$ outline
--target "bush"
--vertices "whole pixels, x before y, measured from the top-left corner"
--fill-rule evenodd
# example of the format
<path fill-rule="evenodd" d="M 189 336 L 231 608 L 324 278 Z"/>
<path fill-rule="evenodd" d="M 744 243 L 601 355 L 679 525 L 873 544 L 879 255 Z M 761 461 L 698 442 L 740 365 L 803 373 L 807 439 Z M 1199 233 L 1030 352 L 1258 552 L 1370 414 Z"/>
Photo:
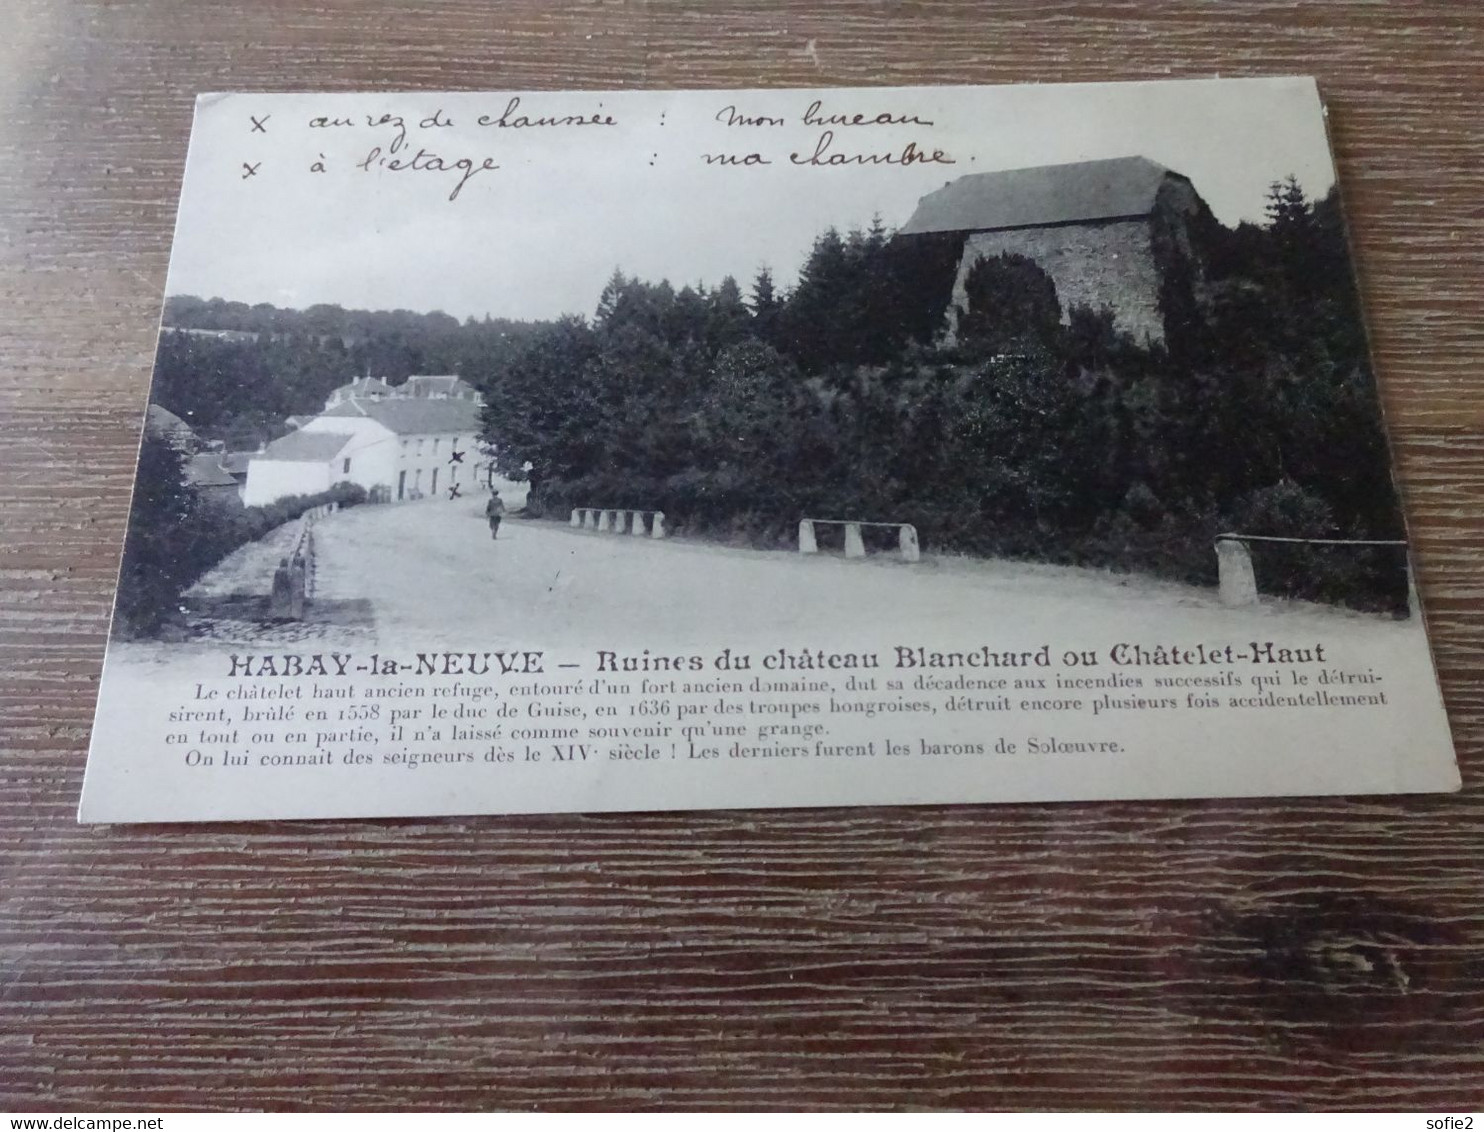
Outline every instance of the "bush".
<path fill-rule="evenodd" d="M 1254 542 L 1250 545 L 1256 577 L 1261 591 L 1302 599 L 1346 603 L 1364 609 L 1400 612 L 1408 607 L 1407 563 L 1404 548 Z M 1304 539 L 1367 538 L 1364 530 L 1339 531 L 1330 508 L 1321 498 L 1286 480 L 1246 494 L 1234 509 L 1233 527 L 1238 533 Z"/>
<path fill-rule="evenodd" d="M 196 492 L 183 482 L 183 454 L 165 440 L 147 436 L 144 440 L 116 598 L 116 632 L 127 639 L 154 636 L 172 616 L 180 612 L 181 594 L 238 547 L 259 539 L 310 510 L 331 502 L 349 508 L 366 502 L 367 492 L 357 484 L 339 483 L 326 492 L 282 498 L 269 505 L 230 512 L 203 506 Z"/>

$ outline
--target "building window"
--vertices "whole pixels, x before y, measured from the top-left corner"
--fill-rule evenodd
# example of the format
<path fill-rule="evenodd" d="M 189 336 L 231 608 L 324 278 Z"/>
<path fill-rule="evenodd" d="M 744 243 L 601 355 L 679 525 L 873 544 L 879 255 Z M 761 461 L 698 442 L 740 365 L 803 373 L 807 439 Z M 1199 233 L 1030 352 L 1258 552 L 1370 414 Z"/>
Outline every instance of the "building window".
<path fill-rule="evenodd" d="M 436 467 L 432 469 L 431 476 L 430 494 L 436 497 L 437 491 L 438 470 Z"/>
<path fill-rule="evenodd" d="M 342 466 L 342 474 L 349 474 L 351 467 L 351 462 L 350 458 L 344 458 Z"/>
<path fill-rule="evenodd" d="M 417 443 L 416 454 L 420 456 L 423 454 L 423 447 L 424 443 L 423 438 L 418 438 Z"/>
<path fill-rule="evenodd" d="M 438 454 L 439 438 L 434 437 L 432 443 L 431 453 L 435 458 Z"/>

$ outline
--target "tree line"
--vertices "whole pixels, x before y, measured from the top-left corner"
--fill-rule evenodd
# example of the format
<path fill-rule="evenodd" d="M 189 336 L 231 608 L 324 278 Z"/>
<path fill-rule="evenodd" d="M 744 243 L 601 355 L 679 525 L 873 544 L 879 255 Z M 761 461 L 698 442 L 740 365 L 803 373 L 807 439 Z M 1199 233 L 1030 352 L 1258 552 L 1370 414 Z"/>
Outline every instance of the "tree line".
<path fill-rule="evenodd" d="M 1214 535 L 1227 531 L 1299 538 L 1392 539 L 1403 533 L 1337 197 L 1312 202 L 1291 177 L 1270 191 L 1266 223 L 1226 228 L 1207 215 L 1194 224 L 1188 258 L 1156 239 L 1165 341 L 1141 343 L 1118 331 L 1111 310 L 1062 309 L 1053 280 L 1031 260 L 1013 254 L 981 260 L 967 276 L 965 306 L 952 337 L 943 334 L 962 236 L 893 237 L 881 227 L 819 236 L 786 295 L 761 270 L 745 296 L 731 277 L 712 288 L 648 282 L 613 273 L 591 319 L 572 317 L 534 328 L 505 362 L 480 376 L 486 392 L 485 431 L 507 476 L 530 478 L 530 510 L 562 516 L 573 506 L 662 509 L 678 528 L 757 545 L 787 546 L 802 515 L 912 523 L 935 550 L 1115 568 L 1207 584 L 1215 581 Z M 1387 548 L 1260 547 L 1254 552 L 1263 589 L 1370 608 L 1405 609 L 1405 556 Z"/>
<path fill-rule="evenodd" d="M 913 522 L 928 549 L 1106 567 L 1207 584 L 1214 582 L 1213 536 L 1226 530 L 1301 538 L 1400 539 L 1402 527 L 1337 197 L 1310 201 L 1293 178 L 1272 187 L 1265 223 L 1226 228 L 1207 215 L 1192 226 L 1193 258 L 1157 240 L 1165 341 L 1150 345 L 1118 332 L 1112 311 L 1063 307 L 1052 279 L 1031 260 L 1007 255 L 980 261 L 966 280 L 966 305 L 949 337 L 946 317 L 963 242 L 961 235 L 894 236 L 878 221 L 865 230 L 821 233 L 786 290 L 763 268 L 744 289 L 733 279 L 677 287 L 613 272 L 592 315 L 532 323 L 318 306 L 302 311 L 176 296 L 167 304 L 165 326 L 252 333 L 250 342 L 166 332 L 151 396 L 207 438 L 245 449 L 287 431 L 284 416 L 317 412 L 333 388 L 365 372 L 397 382 L 413 373 L 457 372 L 485 391 L 484 438 L 497 449 L 502 474 L 531 480 L 530 512 L 563 516 L 571 506 L 661 509 L 679 529 L 754 545 L 787 546 L 802 515 Z M 1263 589 L 1371 608 L 1405 607 L 1405 559 L 1393 550 L 1297 548 L 1256 552 Z"/>
<path fill-rule="evenodd" d="M 291 430 L 285 419 L 321 411 L 331 391 L 358 376 L 372 375 L 397 385 L 412 374 L 477 374 L 495 371 L 511 357 L 532 324 L 503 319 L 458 320 L 441 312 L 348 310 L 334 305 L 315 305 L 301 311 L 191 296 L 172 296 L 166 301 L 150 399 L 184 419 L 202 439 L 220 441 L 230 450 L 251 450 Z M 234 337 L 214 337 L 185 331 L 229 331 Z"/>

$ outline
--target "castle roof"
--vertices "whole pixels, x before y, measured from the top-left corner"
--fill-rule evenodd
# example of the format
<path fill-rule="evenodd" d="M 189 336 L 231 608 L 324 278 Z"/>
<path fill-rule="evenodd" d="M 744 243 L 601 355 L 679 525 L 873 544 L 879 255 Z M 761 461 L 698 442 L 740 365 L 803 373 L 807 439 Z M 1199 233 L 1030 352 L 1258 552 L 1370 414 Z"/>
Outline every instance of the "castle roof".
<path fill-rule="evenodd" d="M 1145 216 L 1153 210 L 1158 190 L 1167 178 L 1181 176 L 1142 155 L 965 175 L 921 198 L 913 214 L 898 234 L 977 231 L 1063 224 Z"/>
<path fill-rule="evenodd" d="M 262 453 L 256 454 L 255 459 L 261 459 L 298 462 L 325 462 L 335 457 L 354 436 L 350 433 L 342 433 L 300 430 L 291 433 L 268 444 Z"/>
<path fill-rule="evenodd" d="M 367 403 L 357 400 L 345 401 L 319 414 L 323 418 L 350 417 L 368 417 L 399 435 L 443 434 L 478 431 L 480 423 L 480 406 L 474 402 L 466 400 L 395 399 Z"/>

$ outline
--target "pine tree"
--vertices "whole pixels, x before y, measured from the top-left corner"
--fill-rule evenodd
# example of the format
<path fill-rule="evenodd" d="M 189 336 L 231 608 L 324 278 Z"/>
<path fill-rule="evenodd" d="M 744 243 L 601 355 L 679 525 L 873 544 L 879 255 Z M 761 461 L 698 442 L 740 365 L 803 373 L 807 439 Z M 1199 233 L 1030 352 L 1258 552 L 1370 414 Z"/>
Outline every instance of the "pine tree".
<path fill-rule="evenodd" d="M 768 266 L 764 265 L 759 268 L 752 287 L 751 306 L 754 315 L 759 317 L 776 312 L 780 304 L 777 296 L 771 271 Z"/>
<path fill-rule="evenodd" d="M 753 316 L 752 330 L 760 340 L 776 347 L 779 345 L 779 321 L 782 303 L 776 292 L 772 274 L 769 266 L 763 265 L 759 269 L 752 286 L 750 303 Z"/>
<path fill-rule="evenodd" d="M 807 373 L 820 373 L 835 365 L 854 363 L 858 350 L 860 249 L 864 241 L 859 230 L 844 238 L 833 226 L 816 238 L 810 253 L 800 271 L 798 282 L 780 313 L 780 346 Z"/>
<path fill-rule="evenodd" d="M 595 315 L 596 321 L 600 324 L 607 324 L 613 319 L 622 298 L 628 288 L 629 282 L 618 267 L 613 272 L 601 293 Z"/>
<path fill-rule="evenodd" d="M 743 300 L 740 288 L 734 278 L 728 274 L 718 287 L 707 295 L 708 306 L 706 334 L 707 349 L 712 354 L 751 335 L 753 315 Z"/>
<path fill-rule="evenodd" d="M 671 344 L 681 346 L 691 343 L 700 343 L 708 338 L 711 309 L 711 298 L 704 286 L 699 284 L 695 286 L 686 285 L 676 294 L 673 306 L 666 321 L 664 337 Z"/>
<path fill-rule="evenodd" d="M 1270 226 L 1276 234 L 1287 231 L 1307 229 L 1313 216 L 1304 192 L 1295 175 L 1291 174 L 1282 181 L 1272 182 L 1268 191 L 1265 210 Z"/>

